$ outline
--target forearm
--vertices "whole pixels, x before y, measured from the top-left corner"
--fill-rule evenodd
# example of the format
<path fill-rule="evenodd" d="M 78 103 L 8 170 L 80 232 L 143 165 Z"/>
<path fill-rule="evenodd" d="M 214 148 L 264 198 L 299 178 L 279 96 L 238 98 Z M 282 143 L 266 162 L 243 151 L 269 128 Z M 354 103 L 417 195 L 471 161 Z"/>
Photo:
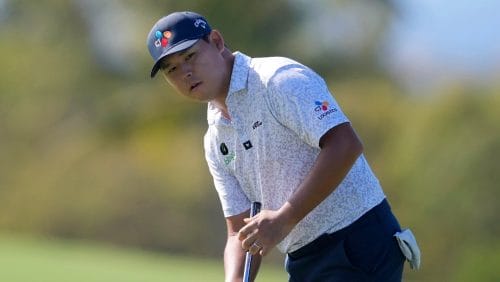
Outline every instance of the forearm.
<path fill-rule="evenodd" d="M 317 159 L 310 172 L 295 192 L 281 208 L 279 211 L 285 214 L 291 224 L 295 225 L 332 193 L 335 188 L 342 182 L 354 163 L 362 152 L 362 145 L 352 129 L 349 125 L 340 125 L 339 128 L 335 128 L 325 136 L 324 144 Z M 339 130 L 343 134 L 338 134 Z"/>
<path fill-rule="evenodd" d="M 241 243 L 236 235 L 234 236 L 230 235 L 227 240 L 224 253 L 224 259 L 225 281 L 228 282 L 241 282 L 243 278 L 244 267 L 245 261 L 245 256 L 246 252 L 242 248 Z M 251 274 L 251 281 L 254 281 L 258 271 L 261 261 L 261 255 L 254 255 L 252 259 Z"/>

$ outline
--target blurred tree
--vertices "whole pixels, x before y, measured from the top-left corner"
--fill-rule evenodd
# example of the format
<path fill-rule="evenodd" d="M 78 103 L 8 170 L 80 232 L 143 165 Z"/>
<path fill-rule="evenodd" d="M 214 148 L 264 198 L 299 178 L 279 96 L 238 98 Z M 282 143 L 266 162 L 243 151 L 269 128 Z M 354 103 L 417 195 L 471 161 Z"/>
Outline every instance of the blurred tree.
<path fill-rule="evenodd" d="M 397 5 L 391 0 L 366 1 L 362 0 L 349 1 L 339 0 L 323 0 L 317 1 L 293 0 L 294 6 L 302 11 L 303 24 L 297 25 L 294 31 L 285 41 L 280 43 L 281 49 L 288 50 L 285 55 L 293 56 L 305 61 L 324 74 L 330 74 L 336 79 L 347 78 L 355 76 L 378 75 L 385 75 L 379 63 L 379 52 L 384 42 L 387 29 L 392 20 L 398 13 Z"/>

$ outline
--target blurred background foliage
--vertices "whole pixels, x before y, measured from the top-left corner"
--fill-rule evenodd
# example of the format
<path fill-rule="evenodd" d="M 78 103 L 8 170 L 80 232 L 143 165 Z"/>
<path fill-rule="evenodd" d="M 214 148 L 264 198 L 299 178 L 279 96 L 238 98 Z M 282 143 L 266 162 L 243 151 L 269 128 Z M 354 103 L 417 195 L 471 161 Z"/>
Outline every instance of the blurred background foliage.
<path fill-rule="evenodd" d="M 418 237 L 423 255 L 423 266 L 419 272 L 406 271 L 405 277 L 412 281 L 499 281 L 500 275 L 497 265 L 500 261 L 498 186 L 500 146 L 500 86 L 492 84 L 471 84 L 458 80 L 421 95 L 411 94 L 380 65 L 376 50 L 384 40 L 384 33 L 393 17 L 402 17 L 396 4 L 390 1 L 174 1 L 170 0 L 122 1 L 72 0 L 14 1 L 1 0 L 0 6 L 0 232 L 91 240 L 170 253 L 179 253 L 221 259 L 225 236 L 225 227 L 219 203 L 204 161 L 202 139 L 206 127 L 205 105 L 190 102 L 172 92 L 162 79 L 149 80 L 151 61 L 144 41 L 150 28 L 158 18 L 173 10 L 193 10 L 205 15 L 213 27 L 221 30 L 230 48 L 255 56 L 285 55 L 311 66 L 326 78 L 336 98 L 343 107 L 365 144 L 366 154 L 403 226 L 410 226 Z M 318 41 L 323 30 L 311 30 L 311 17 L 329 11 L 334 15 L 355 15 L 349 21 L 358 22 L 357 32 L 350 33 L 333 45 Z M 332 34 L 345 32 L 349 25 L 332 26 Z M 266 261 L 281 265 L 281 255 L 275 253 Z"/>

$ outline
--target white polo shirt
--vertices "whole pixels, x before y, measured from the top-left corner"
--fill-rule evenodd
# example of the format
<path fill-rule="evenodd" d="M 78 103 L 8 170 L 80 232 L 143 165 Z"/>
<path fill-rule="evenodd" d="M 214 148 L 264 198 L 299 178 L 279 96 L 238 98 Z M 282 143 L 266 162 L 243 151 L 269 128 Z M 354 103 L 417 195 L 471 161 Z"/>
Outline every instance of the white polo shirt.
<path fill-rule="evenodd" d="M 330 93 L 323 79 L 310 69 L 292 60 L 280 57 L 252 58 L 235 51 L 235 60 L 228 95 L 226 101 L 231 120 L 224 118 L 219 110 L 209 103 L 208 108 L 208 129 L 204 139 L 204 145 L 207 162 L 226 217 L 240 214 L 249 208 L 252 201 L 262 202 L 262 209 L 277 210 L 287 201 L 308 174 L 320 151 L 319 140 L 330 129 L 340 124 L 349 122 Z M 385 196 L 376 177 L 372 172 L 364 156 L 361 155 L 340 185 L 319 205 L 305 217 L 277 247 L 283 252 L 292 252 L 305 245 L 324 233 L 331 233 L 349 225 L 383 200 Z"/>

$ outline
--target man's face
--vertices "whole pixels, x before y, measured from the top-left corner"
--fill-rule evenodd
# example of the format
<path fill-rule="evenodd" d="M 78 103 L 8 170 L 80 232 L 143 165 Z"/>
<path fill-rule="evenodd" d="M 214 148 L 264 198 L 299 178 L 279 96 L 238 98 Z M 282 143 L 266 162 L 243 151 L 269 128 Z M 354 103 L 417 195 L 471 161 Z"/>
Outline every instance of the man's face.
<path fill-rule="evenodd" d="M 206 102 L 225 96 L 229 82 L 229 76 L 225 62 L 220 52 L 222 52 L 212 40 L 206 41 L 201 38 L 198 42 L 188 49 L 170 55 L 163 59 L 161 63 L 161 70 L 166 79 L 175 89 L 179 93 L 189 98 L 199 101 Z"/>

